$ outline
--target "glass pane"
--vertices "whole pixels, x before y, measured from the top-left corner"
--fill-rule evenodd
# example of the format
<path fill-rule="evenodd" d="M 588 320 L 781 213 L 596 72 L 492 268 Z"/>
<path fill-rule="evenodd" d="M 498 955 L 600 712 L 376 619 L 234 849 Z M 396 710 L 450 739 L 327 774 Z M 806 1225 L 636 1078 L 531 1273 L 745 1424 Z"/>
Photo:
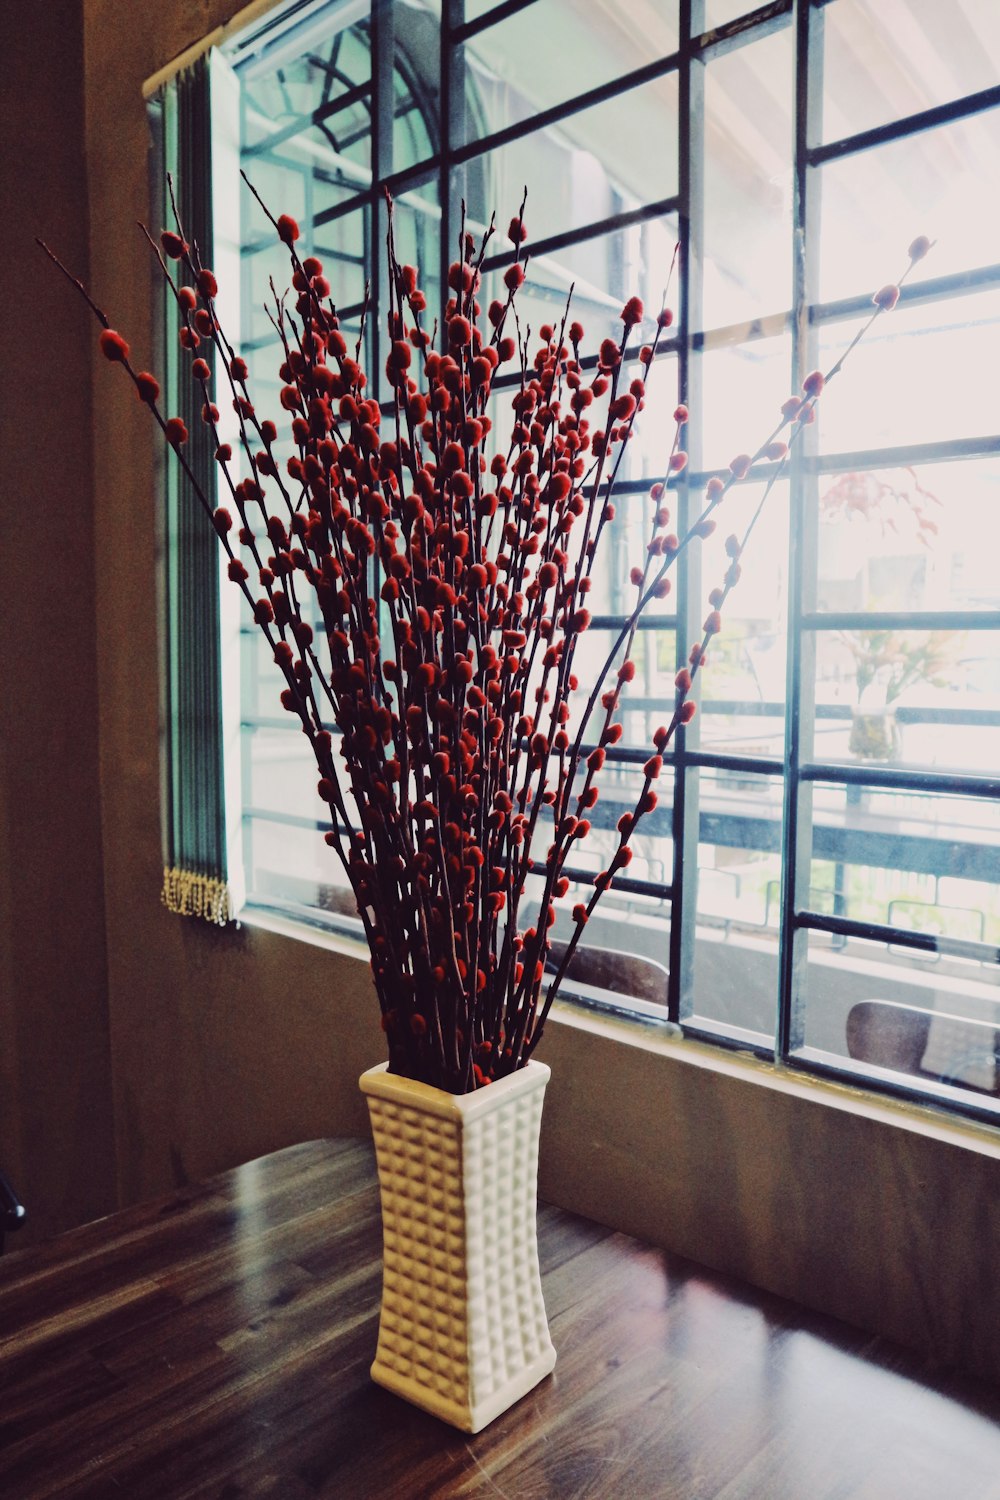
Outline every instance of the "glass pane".
<path fill-rule="evenodd" d="M 668 472 L 670 456 L 673 449 L 676 427 L 674 416 L 678 403 L 678 371 L 676 359 L 672 352 L 664 352 L 657 358 L 645 379 L 644 409 L 637 417 L 621 474 L 626 478 L 645 477 L 650 483 L 663 481 Z M 637 363 L 629 367 L 628 380 L 643 378 L 642 366 Z M 675 512 L 677 503 L 668 496 L 665 503 Z M 676 485 L 677 480 L 675 475 L 671 483 Z"/>
<path fill-rule="evenodd" d="M 1000 512 L 1000 458 L 990 458 L 822 476 L 819 482 L 819 579 L 817 606 L 820 611 L 1000 609 L 1000 583 L 990 549 L 983 546 Z"/>
<path fill-rule="evenodd" d="M 673 793 L 672 778 L 666 768 L 656 783 L 661 805 L 643 817 L 630 843 L 634 858 L 596 908 L 567 975 L 586 997 L 611 1000 L 631 997 L 658 1008 L 665 1007 L 669 942 L 669 898 L 628 889 L 629 882 L 650 882 L 662 887 L 671 882 L 673 858 L 671 806 Z M 584 843 L 576 845 L 572 867 L 596 873 L 607 867 L 620 839 L 615 825 L 623 813 L 633 811 L 645 781 L 640 767 L 608 759 L 598 779 L 601 797 L 588 816 L 593 830 Z M 567 942 L 574 928 L 569 916 L 574 903 L 591 899 L 592 885 L 573 882 L 565 898 L 558 903 L 551 970 L 561 957 L 560 944 Z M 628 742 L 636 743 L 636 714 L 624 715 Z M 551 836 L 551 824 L 540 828 L 540 850 L 543 855 Z M 527 893 L 537 903 L 539 891 Z"/>
<path fill-rule="evenodd" d="M 482 221 L 494 207 L 502 233 L 518 209 L 527 186 L 525 221 L 531 241 L 562 233 L 672 195 L 677 191 L 677 79 L 674 73 L 501 147 L 468 165 L 467 177 L 475 165 L 483 176 L 480 184 L 466 182 L 465 195 L 472 215 Z M 655 149 L 636 151 L 637 140 L 655 143 Z"/>
<path fill-rule="evenodd" d="M 823 395 L 817 417 L 822 452 L 835 452 L 992 434 L 997 429 L 998 403 L 995 382 L 983 376 L 993 367 L 1000 321 L 1000 290 L 991 290 L 930 305 L 900 306 L 880 320 Z M 857 324 L 839 323 L 822 329 L 819 365 L 828 369 L 845 347 Z"/>
<path fill-rule="evenodd" d="M 824 62 L 823 139 L 832 141 L 995 85 L 1000 74 L 1000 9 L 994 0 L 952 0 L 945 6 L 938 0 L 840 0 L 824 7 Z"/>
<path fill-rule="evenodd" d="M 733 457 L 740 452 L 753 452 L 774 429 L 780 419 L 780 409 L 789 392 L 791 348 L 788 334 L 750 340 L 713 348 L 710 337 L 701 356 L 703 456 L 706 468 L 725 470 Z M 700 413 L 693 407 L 693 415 L 696 421 Z"/>
<path fill-rule="evenodd" d="M 612 889 L 602 899 L 588 923 L 585 932 L 569 966 L 561 995 L 620 1005 L 638 1001 L 643 1008 L 665 1013 L 667 1001 L 670 907 L 668 899 Z M 548 966 L 549 974 L 555 973 L 573 929 L 566 914 L 575 902 L 589 899 L 590 888 L 584 885 L 571 885 L 568 895 L 558 908 Z M 662 870 L 664 861 L 659 860 L 650 863 Z"/>
<path fill-rule="evenodd" d="M 821 207 L 819 299 L 825 301 L 862 294 L 898 277 L 907 266 L 907 249 L 913 238 L 923 233 L 936 243 L 913 279 L 939 277 L 995 263 L 998 241 L 996 203 L 986 185 L 1000 179 L 1000 107 L 984 113 L 825 164 L 812 179 L 811 191 L 818 191 Z"/>
<path fill-rule="evenodd" d="M 464 12 L 466 21 L 472 21 L 477 20 L 499 4 L 501 0 L 465 0 Z M 440 0 L 436 0 L 437 9 L 440 10 Z"/>
<path fill-rule="evenodd" d="M 431 156 L 439 149 L 440 0 L 408 0 L 393 7 L 393 23 L 395 48 L 393 81 L 394 101 L 391 169 L 398 173 Z"/>
<path fill-rule="evenodd" d="M 476 140 L 614 80 L 677 49 L 677 0 L 654 0 L 640 9 L 630 0 L 590 0 L 582 8 L 577 0 L 537 0 L 531 5 L 498 22 L 465 43 L 465 58 L 469 73 L 464 142 Z"/>
<path fill-rule="evenodd" d="M 368 208 L 363 207 L 341 217 L 317 231 L 315 236 L 316 254 L 323 260 L 324 274 L 330 285 L 330 294 L 337 308 L 357 306 L 363 301 L 366 283 L 369 277 L 373 251 Z"/>
<path fill-rule="evenodd" d="M 793 31 L 789 28 L 709 62 L 705 74 L 705 133 L 703 322 L 706 327 L 722 326 L 791 306 L 792 103 Z"/>
<path fill-rule="evenodd" d="M 288 714 L 289 729 L 256 729 L 250 737 L 244 767 L 244 787 L 247 803 L 257 811 L 280 812 L 329 826 L 329 811 L 316 792 L 315 760 L 307 740 L 294 726 Z M 263 704 L 264 711 L 285 718 L 277 701 Z"/>
<path fill-rule="evenodd" d="M 727 24 L 747 14 L 757 8 L 757 0 L 705 0 L 705 29 L 710 30 Z"/>
<path fill-rule="evenodd" d="M 813 851 L 808 905 L 822 912 L 960 940 L 1000 944 L 1000 804 L 986 799 L 818 783 L 813 794 Z M 921 955 L 919 962 L 940 962 L 940 955 Z"/>
<path fill-rule="evenodd" d="M 343 106 L 342 95 L 370 81 L 371 71 L 370 45 L 366 26 L 357 25 L 345 30 L 335 31 L 310 48 L 306 56 L 267 65 L 260 71 L 253 65 L 241 69 L 245 115 L 244 149 L 252 151 L 280 130 L 289 140 L 318 121 L 335 120 L 355 105 Z"/>
<path fill-rule="evenodd" d="M 281 819 L 246 818 L 244 826 L 244 855 L 248 896 L 265 904 L 290 905 L 328 912 L 340 922 L 352 920 L 360 937 L 361 933 L 355 898 L 335 852 L 326 845 L 319 831 L 292 825 Z"/>
<path fill-rule="evenodd" d="M 992 774 L 1000 762 L 1000 632 L 971 630 L 871 630 L 819 631 L 816 644 L 816 759 L 919 766 Z"/>
<path fill-rule="evenodd" d="M 706 1020 L 757 1034 L 770 1044 L 774 1037 L 778 982 L 778 912 L 780 888 L 782 787 L 780 779 L 732 771 L 702 771 L 697 773 L 700 785 L 700 817 L 697 886 L 697 907 L 693 986 L 694 1008 L 690 1021 Z"/>
<path fill-rule="evenodd" d="M 355 35 L 352 43 L 351 74 L 345 73 L 343 53 L 348 33 L 340 33 L 322 45 L 322 53 L 280 68 L 265 78 L 249 78 L 243 94 L 243 158 L 246 169 L 260 189 L 260 173 L 270 167 L 292 174 L 313 172 L 332 183 L 356 188 L 371 180 L 371 99 L 367 90 L 358 97 L 359 86 L 370 82 L 370 57 Z"/>
<path fill-rule="evenodd" d="M 636 675 L 632 682 L 625 685 L 620 698 L 621 711 L 616 716 L 623 722 L 623 743 L 650 756 L 653 752 L 653 732 L 668 718 L 674 703 L 675 649 L 673 628 L 666 624 L 663 629 L 644 630 L 637 633 L 631 654 L 636 667 Z M 591 688 L 595 683 L 618 637 L 619 631 L 592 626 L 577 638 L 573 668 L 582 686 L 572 702 L 568 730 L 571 734 L 579 723 Z M 600 583 L 590 596 L 595 612 L 603 606 L 607 613 L 619 615 L 635 595 L 628 581 L 620 592 L 614 584 L 605 592 Z M 599 703 L 588 726 L 587 741 L 596 743 L 605 714 Z M 612 546 L 607 555 L 613 570 L 619 561 L 618 550 Z M 608 687 L 614 683 L 613 672 Z M 618 808 L 614 821 L 623 809 Z"/>
<path fill-rule="evenodd" d="M 998 1095 L 997 1048 L 1000 1023 L 1000 966 L 944 957 L 929 965 L 925 956 L 882 944 L 810 932 L 802 994 L 805 1046 L 860 1065 L 875 1078 L 892 1078 L 901 1084 L 919 1079 L 965 1089 L 978 1105 Z"/>
<path fill-rule="evenodd" d="M 568 291 L 573 287 L 570 317 L 581 322 L 586 333 L 581 346 L 584 355 L 595 354 L 603 337 L 620 338 L 622 330 L 620 315 L 624 304 L 633 294 L 641 297 L 648 317 L 632 333 L 635 344 L 652 339 L 655 330 L 653 321 L 661 306 L 678 238 L 677 218 L 671 214 L 583 241 L 575 245 L 533 257 L 528 239 L 529 263 L 526 282 L 518 293 L 517 305 L 522 328 L 527 324 L 536 332 L 545 322 L 557 327 L 566 308 Z M 485 275 L 482 301 L 485 307 L 494 298 L 506 299 L 502 267 Z M 506 235 L 498 235 L 491 245 L 497 250 L 506 249 Z M 671 298 L 676 305 L 676 277 Z M 676 394 L 671 399 L 671 411 L 676 404 Z"/>
<path fill-rule="evenodd" d="M 637 588 L 630 577 L 632 566 L 644 566 L 649 541 L 655 530 L 661 530 L 656 519 L 664 507 L 674 516 L 676 512 L 676 495 L 669 493 L 655 501 L 647 490 L 638 493 L 622 494 L 617 497 L 615 520 L 607 527 L 598 556 L 590 607 L 594 613 L 626 614 L 637 598 Z M 650 600 L 641 618 L 651 628 L 655 620 L 673 623 L 675 616 L 676 560 L 665 575 L 672 585 L 663 598 Z M 671 672 L 666 696 L 672 701 L 674 667 L 663 665 L 667 660 L 667 646 L 660 640 L 649 648 L 660 662 L 660 670 Z M 663 525 L 668 528 L 676 522 L 667 519 Z M 636 660 L 643 648 L 637 645 Z"/>
<path fill-rule="evenodd" d="M 743 557 L 743 574 L 724 606 L 722 632 L 712 642 L 696 694 L 700 702 L 700 746 L 750 755 L 783 755 L 788 581 L 788 484 L 782 481 L 772 489 Z M 706 613 L 711 609 L 708 594 L 723 583 L 731 561 L 725 549 L 728 537 L 742 532 L 763 496 L 764 485 L 736 485 L 728 496 L 713 535 L 700 544 L 701 593 Z"/>

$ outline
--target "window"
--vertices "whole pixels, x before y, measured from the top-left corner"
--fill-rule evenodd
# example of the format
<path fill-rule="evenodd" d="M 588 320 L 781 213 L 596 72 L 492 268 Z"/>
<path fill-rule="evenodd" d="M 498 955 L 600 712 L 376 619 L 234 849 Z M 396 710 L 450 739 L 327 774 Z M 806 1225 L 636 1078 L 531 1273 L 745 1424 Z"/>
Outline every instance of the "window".
<path fill-rule="evenodd" d="M 901 273 L 910 239 L 927 233 L 937 244 L 825 399 L 787 480 L 773 491 L 700 691 L 701 711 L 675 750 L 661 806 L 643 827 L 629 871 L 590 925 L 591 964 L 577 966 L 578 994 L 789 1062 L 982 1111 L 996 1109 L 1000 1005 L 1000 445 L 995 370 L 1000 308 L 1000 247 L 993 190 L 1000 177 L 1000 8 L 991 0 L 774 0 L 753 10 L 736 0 L 407 0 L 290 5 L 227 45 L 229 134 L 261 194 L 302 221 L 307 252 L 323 257 L 345 325 L 359 330 L 367 276 L 378 305 L 386 182 L 394 194 L 402 259 L 419 262 L 433 298 L 464 207 L 473 230 L 516 210 L 525 183 L 532 266 L 522 312 L 535 327 L 562 310 L 569 285 L 593 349 L 631 292 L 657 307 L 678 242 L 677 332 L 657 370 L 620 496 L 612 562 L 589 648 L 596 657 L 622 612 L 640 511 L 663 462 L 661 434 L 678 398 L 690 405 L 690 470 L 672 488 L 682 524 L 711 473 L 760 441 L 808 368 L 829 368 L 869 315 L 874 286 Z M 316 831 L 323 825 L 307 744 L 276 709 L 277 675 L 247 623 L 242 642 L 241 774 L 245 872 L 250 902 L 341 922 L 354 904 Z M 726 571 L 723 527 L 689 561 L 659 613 L 645 621 L 623 741 L 607 782 L 608 837 L 705 612 L 705 596 Z M 241 335 L 258 393 L 274 386 L 274 333 L 260 311 L 271 275 L 286 277 L 247 193 L 240 211 Z M 753 471 L 731 496 L 735 530 L 762 493 Z M 379 371 L 377 318 L 367 322 L 367 369 Z M 506 261 L 500 240 L 487 266 L 498 277 Z"/>

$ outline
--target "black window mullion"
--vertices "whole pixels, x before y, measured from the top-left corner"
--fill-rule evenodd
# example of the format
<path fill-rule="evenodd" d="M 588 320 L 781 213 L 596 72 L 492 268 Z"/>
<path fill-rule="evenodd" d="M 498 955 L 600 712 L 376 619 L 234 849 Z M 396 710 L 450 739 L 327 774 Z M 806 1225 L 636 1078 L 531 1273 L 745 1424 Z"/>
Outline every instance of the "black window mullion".
<path fill-rule="evenodd" d="M 696 498 L 688 475 L 701 466 L 702 392 L 701 356 L 694 351 L 694 337 L 702 331 L 704 123 L 704 63 L 692 51 L 691 38 L 704 27 L 704 0 L 680 0 L 681 44 L 679 78 L 679 190 L 680 286 L 677 360 L 679 397 L 695 415 L 685 434 L 690 463 L 677 490 L 679 531 L 683 535 L 695 519 Z M 694 1008 L 695 927 L 697 904 L 699 821 L 699 770 L 688 762 L 687 753 L 698 748 L 700 734 L 697 720 L 677 730 L 674 755 L 673 854 L 673 892 L 669 943 L 668 1016 L 677 1022 L 691 1015 Z M 700 556 L 698 549 L 686 548 L 676 582 L 676 666 L 685 666 L 690 642 L 699 637 Z"/>
<path fill-rule="evenodd" d="M 373 199 L 369 208 L 373 252 L 369 259 L 370 302 L 375 314 L 368 332 L 373 389 L 378 390 L 382 383 L 382 333 L 388 308 L 385 282 L 387 274 L 383 253 L 388 225 L 387 208 L 381 186 L 391 174 L 393 167 L 395 26 L 395 0 L 383 0 L 382 4 L 372 5 L 371 28 L 372 110 L 372 169 Z"/>
<path fill-rule="evenodd" d="M 881 789 L 891 791 L 922 791 L 936 793 L 949 793 L 961 797 L 979 797 L 993 799 L 1000 797 L 1000 775 L 988 776 L 917 768 L 886 766 L 873 766 L 855 763 L 821 763 L 805 762 L 800 767 L 800 777 L 832 785 L 863 786 L 867 789 Z"/>
<path fill-rule="evenodd" d="M 783 1060 L 803 1042 L 804 1024 L 802 995 L 807 941 L 794 922 L 794 914 L 807 899 L 811 858 L 813 783 L 799 779 L 799 765 L 812 757 L 815 714 L 813 685 L 815 670 L 815 637 L 801 631 L 804 610 L 815 607 L 816 577 L 817 478 L 807 462 L 815 449 L 814 428 L 806 427 L 795 447 L 789 467 L 789 562 L 784 793 L 776 1055 Z M 817 358 L 818 335 L 808 316 L 810 296 L 816 281 L 819 212 L 818 185 L 810 180 L 807 151 L 821 129 L 823 13 L 807 0 L 796 0 L 795 135 L 794 147 L 792 385 L 796 390 Z M 810 684 L 809 701 L 803 702 L 802 682 Z"/>
<path fill-rule="evenodd" d="M 533 259 L 575 247 L 592 239 L 611 234 L 634 225 L 642 224 L 653 218 L 659 218 L 677 212 L 678 197 L 672 196 L 636 208 L 619 212 L 570 230 L 531 242 L 531 252 Z M 507 266 L 513 262 L 516 253 L 513 249 L 501 250 L 484 258 L 482 270 L 487 272 Z"/>
<path fill-rule="evenodd" d="M 808 164 L 817 166 L 912 136 L 920 132 L 950 124 L 957 120 L 973 116 L 1000 105 L 1000 84 L 974 94 L 940 104 L 914 114 L 829 143 L 814 145 L 808 152 Z"/>
<path fill-rule="evenodd" d="M 440 138 L 439 142 L 440 264 L 441 327 L 444 327 L 444 307 L 448 298 L 448 271 L 456 246 L 455 241 L 461 209 L 462 194 L 454 172 L 455 152 L 462 139 L 464 115 L 465 65 L 464 45 L 453 40 L 456 32 L 465 22 L 465 0 L 443 0 L 440 48 Z"/>
<path fill-rule="evenodd" d="M 696 519 L 711 470 L 703 468 L 703 358 L 709 350 L 790 331 L 792 390 L 818 361 L 822 326 L 863 315 L 871 305 L 867 294 L 822 304 L 809 299 L 818 291 L 820 163 L 944 121 L 944 107 L 839 142 L 821 143 L 823 7 L 827 0 L 772 0 L 722 28 L 704 31 L 706 0 L 681 0 L 678 51 L 530 117 L 500 124 L 478 140 L 467 140 L 465 42 L 536 0 L 502 0 L 492 11 L 467 23 L 465 0 L 441 0 L 438 96 L 429 88 L 424 112 L 432 147 L 416 164 L 395 171 L 392 147 L 397 81 L 407 59 L 395 56 L 396 0 L 371 0 L 372 174 L 349 200 L 306 215 L 313 232 L 364 206 L 365 259 L 372 270 L 372 306 L 385 315 L 383 183 L 399 194 L 436 181 L 440 198 L 440 296 L 448 300 L 447 272 L 458 247 L 461 199 L 479 204 L 475 189 L 494 151 L 612 98 L 628 106 L 631 88 L 676 68 L 680 93 L 678 193 L 532 242 L 532 255 L 558 253 L 676 211 L 680 238 L 677 337 L 664 342 L 678 364 L 678 396 L 693 413 L 683 440 L 689 467 L 670 482 L 678 532 Z M 824 475 L 852 469 L 949 460 L 1000 452 L 996 435 L 837 454 L 819 454 L 815 428 L 805 428 L 796 442 L 789 468 L 788 634 L 785 702 L 701 702 L 695 722 L 679 731 L 665 767 L 674 778 L 674 799 L 661 802 L 662 836 L 673 834 L 673 864 L 660 881 L 615 880 L 622 891 L 671 903 L 669 934 L 659 933 L 660 956 L 668 959 L 668 1015 L 690 1034 L 770 1054 L 769 1019 L 757 1033 L 698 1014 L 696 951 L 699 841 L 782 854 L 781 882 L 768 883 L 766 925 L 780 907 L 775 1053 L 781 1060 L 812 1069 L 812 1048 L 805 1048 L 806 966 L 810 930 L 842 938 L 901 941 L 899 928 L 848 920 L 843 898 L 835 892 L 831 911 L 811 911 L 809 884 L 813 858 L 826 860 L 830 839 L 821 814 L 813 829 L 813 788 L 827 784 L 988 798 L 1000 794 L 992 776 L 867 763 L 826 766 L 814 742 L 815 724 L 851 716 L 846 704 L 816 704 L 816 645 L 820 632 L 847 627 L 997 629 L 998 611 L 817 613 L 818 495 Z M 705 330 L 703 309 L 705 173 L 714 167 L 706 158 L 705 84 L 712 61 L 735 47 L 751 46 L 781 26 L 795 30 L 794 198 L 792 310 L 773 311 L 753 324 Z M 757 756 L 700 748 L 704 713 L 785 717 L 783 750 Z M 676 614 L 642 620 L 641 630 L 675 629 L 676 666 L 685 665 L 706 609 L 698 547 L 684 551 L 675 581 Z M 700 772 L 744 772 L 767 779 L 768 807 L 753 816 L 732 805 L 702 807 Z M 906 286 L 902 301 L 931 304 L 997 283 L 1000 267 L 987 266 Z M 290 727 L 282 720 L 244 714 L 244 766 L 249 774 L 253 731 Z M 636 735 L 607 755 L 622 768 L 640 765 L 649 751 Z M 244 812 L 248 840 L 256 819 L 306 827 L 329 826 L 248 806 Z M 484 270 L 501 270 L 514 254 L 494 241 Z M 374 317 L 368 353 L 373 373 L 383 364 Z M 649 480 L 638 478 L 621 483 L 622 494 L 645 492 Z M 497 393 L 518 383 L 513 372 L 494 382 Z M 595 617 L 594 626 L 616 629 L 621 618 Z M 644 718 L 663 701 L 636 700 Z M 860 835 L 848 828 L 838 832 L 846 846 Z M 759 466 L 746 479 L 755 484 L 770 471 Z M 583 868 L 569 872 L 584 884 L 594 877 Z M 314 119 L 331 113 L 328 91 Z M 994 107 L 993 96 L 976 99 L 976 108 Z M 783 777 L 781 813 L 775 777 Z"/>
<path fill-rule="evenodd" d="M 793 7 L 793 0 L 768 0 L 768 2 L 747 13 L 693 38 L 693 46 L 705 57 L 717 58 L 748 43 L 759 40 L 788 25 L 789 13 Z"/>

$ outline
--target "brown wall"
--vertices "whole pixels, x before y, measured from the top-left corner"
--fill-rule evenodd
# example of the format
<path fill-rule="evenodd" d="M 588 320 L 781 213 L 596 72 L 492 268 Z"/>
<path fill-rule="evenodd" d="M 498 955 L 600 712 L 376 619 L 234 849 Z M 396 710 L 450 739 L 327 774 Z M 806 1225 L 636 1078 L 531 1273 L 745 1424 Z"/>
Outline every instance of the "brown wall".
<path fill-rule="evenodd" d="M 99 355 L 85 308 L 44 266 L 29 240 L 40 229 L 88 280 L 144 362 L 151 347 L 149 270 L 134 225 L 146 213 L 148 145 L 141 82 L 228 15 L 225 0 L 168 0 L 123 11 L 119 0 L 19 8 L 5 63 L 4 183 L 4 535 L 0 677 L 4 715 L 0 785 L 0 1160 L 17 1178 L 42 1234 L 300 1139 L 366 1129 L 355 1078 L 383 1053 L 365 964 L 299 941 L 249 929 L 226 933 L 168 915 L 158 903 L 161 871 L 157 666 L 155 442 L 146 415 Z M 658 1052 L 570 1023 L 550 1025 L 544 1054 L 554 1068 L 543 1133 L 542 1189 L 549 1197 L 768 1287 L 1000 1378 L 1000 1294 L 989 1250 L 1000 1238 L 1000 1151 L 994 1134 L 929 1127 L 902 1109 L 863 1110 L 847 1091 L 777 1085 L 773 1073 L 667 1047 Z"/>
<path fill-rule="evenodd" d="M 0 1162 L 31 1202 L 38 1232 L 45 1233 L 113 1207 L 115 1177 L 104 912 L 96 636 L 98 593 L 94 548 L 95 494 L 92 457 L 90 333 L 32 240 L 42 234 L 86 277 L 88 273 L 88 206 L 84 140 L 83 20 L 80 4 L 20 7 L 5 17 L 0 205 L 4 250 L 0 263 L 3 362 L 0 371 L 3 528 L 0 561 Z"/>

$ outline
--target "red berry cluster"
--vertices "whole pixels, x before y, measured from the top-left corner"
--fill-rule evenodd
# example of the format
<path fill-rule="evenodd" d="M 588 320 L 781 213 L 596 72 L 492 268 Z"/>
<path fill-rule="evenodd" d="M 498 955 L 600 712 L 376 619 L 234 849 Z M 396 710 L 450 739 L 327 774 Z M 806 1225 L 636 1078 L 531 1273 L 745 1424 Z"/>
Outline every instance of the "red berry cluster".
<path fill-rule="evenodd" d="M 619 817 L 611 858 L 568 912 L 572 935 L 544 997 L 542 987 L 558 903 L 568 897 L 599 798 L 598 776 L 622 734 L 621 693 L 636 674 L 631 652 L 641 612 L 671 587 L 667 572 L 683 549 L 715 528 L 713 515 L 733 485 L 766 462 L 765 500 L 832 372 L 811 372 L 765 442 L 708 480 L 702 513 L 683 538 L 668 531 L 667 483 L 687 462 L 679 439 L 689 411 L 680 405 L 662 480 L 651 487 L 646 556 L 630 570 L 635 600 L 595 679 L 582 687 L 574 667 L 603 535 L 614 516 L 615 482 L 645 398 L 646 381 L 672 315 L 663 308 L 648 344 L 629 344 L 646 315 L 637 296 L 621 309 L 621 337 L 602 340 L 595 367 L 581 358 L 582 327 L 576 321 L 542 326 L 532 353 L 512 311 L 525 276 L 523 207 L 507 230 L 513 258 L 502 276 L 503 294 L 483 311 L 479 293 L 492 224 L 479 245 L 462 229 L 439 340 L 427 329 L 417 271 L 395 258 L 390 203 L 385 376 L 391 399 L 380 405 L 340 325 L 320 260 L 298 255 L 299 225 L 264 211 L 291 256 L 294 311 L 278 298 L 271 317 L 282 344 L 280 405 L 290 422 L 292 456 L 279 459 L 277 425 L 258 416 L 248 388 L 249 367 L 229 344 L 216 314 L 217 281 L 178 228 L 161 235 L 159 260 L 179 307 L 181 347 L 188 352 L 229 503 L 215 508 L 186 461 L 186 424 L 160 412 L 156 378 L 131 366 L 129 347 L 79 285 L 104 327 L 99 343 L 109 361 L 123 365 L 189 477 L 229 558 L 228 576 L 239 586 L 285 680 L 280 701 L 309 738 L 332 823 L 326 837 L 347 870 L 367 936 L 392 1070 L 461 1094 L 523 1067 L 537 1045 L 550 1006 L 594 906 L 632 859 L 631 838 L 657 802 L 656 782 L 673 735 L 696 711 L 690 696 L 764 499 L 742 533 L 727 539 L 728 570 L 676 683 L 669 718 L 654 736 L 634 806 Z M 212 350 L 238 424 L 245 478 L 220 434 L 207 351 Z M 491 454 L 491 401 L 509 400 L 514 424 L 508 448 Z M 529 926 L 522 910 L 531 879 L 538 894 Z M 897 300 L 882 289 L 869 323 Z M 926 250 L 915 240 L 910 269 Z"/>

